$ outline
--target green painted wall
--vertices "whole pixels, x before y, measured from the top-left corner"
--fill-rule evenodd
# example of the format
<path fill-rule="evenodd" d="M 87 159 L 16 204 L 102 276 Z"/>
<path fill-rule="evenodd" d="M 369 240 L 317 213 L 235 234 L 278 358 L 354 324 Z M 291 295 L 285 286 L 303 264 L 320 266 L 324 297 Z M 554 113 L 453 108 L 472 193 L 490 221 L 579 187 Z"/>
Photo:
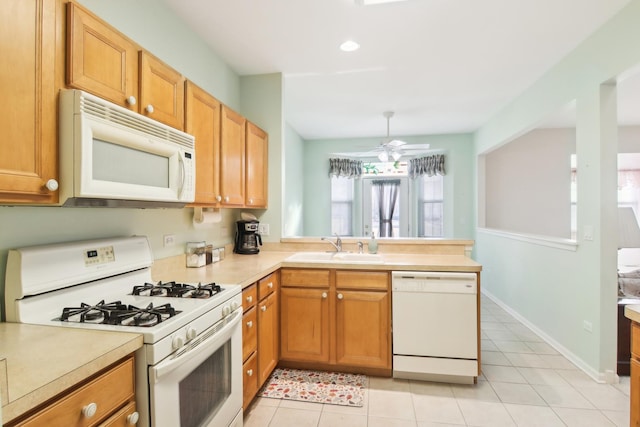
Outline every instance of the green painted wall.
<path fill-rule="evenodd" d="M 576 363 L 596 378 L 605 379 L 607 371 L 615 372 L 616 344 L 616 200 L 616 164 L 617 140 L 615 83 L 608 82 L 640 63 L 640 52 L 637 48 L 637 41 L 640 37 L 640 0 L 633 1 L 555 66 L 530 88 L 497 114 L 476 133 L 474 139 L 476 154 L 483 154 L 531 128 L 539 121 L 572 101 L 576 102 L 576 139 L 578 194 L 577 198 L 578 240 L 575 250 L 557 248 L 478 230 L 476 245 L 477 260 L 483 264 L 483 288 L 508 306 L 514 313 L 549 339 Z M 593 241 L 583 240 L 584 227 L 593 227 Z M 592 323 L 594 331 L 588 332 L 583 326 L 585 321 Z M 479 174 L 479 196 L 485 190 Z M 479 198 L 476 205 L 482 210 L 483 200 Z M 483 170 L 480 162 L 477 170 Z"/>
<path fill-rule="evenodd" d="M 470 238 L 474 235 L 473 206 L 474 184 L 473 151 L 473 138 L 471 134 L 451 134 L 445 135 L 402 136 L 402 140 L 410 144 L 430 144 L 430 150 L 436 150 L 446 155 L 445 165 L 447 172 L 445 179 L 445 237 L 454 238 Z M 358 138 L 352 139 L 311 140 L 305 142 L 304 161 L 305 180 L 304 185 L 304 235 L 311 236 L 330 235 L 330 180 L 328 174 L 328 160 L 334 152 L 364 151 L 378 146 L 381 138 Z"/>
<path fill-rule="evenodd" d="M 285 134 L 283 181 L 283 207 L 282 211 L 283 215 L 283 236 L 300 236 L 304 235 L 303 225 L 304 199 L 304 186 L 306 175 L 304 165 L 304 150 L 305 142 L 290 125 L 286 124 Z"/>

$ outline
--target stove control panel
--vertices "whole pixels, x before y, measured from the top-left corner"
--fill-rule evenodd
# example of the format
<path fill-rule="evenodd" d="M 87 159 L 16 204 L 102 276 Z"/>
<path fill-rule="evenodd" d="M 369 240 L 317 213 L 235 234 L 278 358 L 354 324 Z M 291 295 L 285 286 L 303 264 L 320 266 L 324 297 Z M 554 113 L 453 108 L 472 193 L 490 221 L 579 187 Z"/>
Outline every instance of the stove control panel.
<path fill-rule="evenodd" d="M 106 246 L 101 248 L 86 250 L 84 254 L 85 266 L 92 266 L 114 262 L 115 258 L 113 246 Z"/>

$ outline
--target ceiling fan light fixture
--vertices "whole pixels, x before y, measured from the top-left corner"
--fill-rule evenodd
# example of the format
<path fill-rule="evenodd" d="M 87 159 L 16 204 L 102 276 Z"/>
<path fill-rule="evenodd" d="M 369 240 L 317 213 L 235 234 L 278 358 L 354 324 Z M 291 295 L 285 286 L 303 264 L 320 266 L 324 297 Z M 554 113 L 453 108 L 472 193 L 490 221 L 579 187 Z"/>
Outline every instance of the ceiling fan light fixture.
<path fill-rule="evenodd" d="M 393 151 L 391 154 L 391 156 L 394 161 L 398 161 L 401 157 L 402 155 L 401 153 L 397 151 Z"/>
<path fill-rule="evenodd" d="M 378 154 L 378 159 L 382 162 L 388 162 L 389 160 L 389 156 L 387 152 L 385 151 L 383 151 Z"/>

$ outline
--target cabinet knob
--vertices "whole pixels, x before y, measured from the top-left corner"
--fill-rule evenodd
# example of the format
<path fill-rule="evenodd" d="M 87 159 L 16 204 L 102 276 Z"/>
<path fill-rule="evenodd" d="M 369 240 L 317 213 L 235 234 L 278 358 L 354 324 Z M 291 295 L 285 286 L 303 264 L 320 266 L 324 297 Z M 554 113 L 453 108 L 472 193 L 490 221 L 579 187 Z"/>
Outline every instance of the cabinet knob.
<path fill-rule="evenodd" d="M 130 97 L 126 98 L 126 103 L 131 106 L 136 105 L 137 101 L 135 96 L 128 96 Z"/>
<path fill-rule="evenodd" d="M 133 413 L 127 416 L 126 421 L 129 425 L 136 425 L 139 419 L 139 413 L 137 412 L 133 412 Z"/>
<path fill-rule="evenodd" d="M 247 374 L 248 376 L 252 376 L 253 375 L 253 371 L 254 370 L 251 369 L 247 370 Z"/>
<path fill-rule="evenodd" d="M 253 199 L 249 199 L 249 204 L 253 204 Z"/>
<path fill-rule="evenodd" d="M 150 103 L 145 109 L 147 113 L 152 114 L 154 112 L 154 108 Z"/>
<path fill-rule="evenodd" d="M 46 182 L 45 187 L 50 191 L 56 191 L 59 187 L 58 181 L 54 179 L 50 179 Z"/>
<path fill-rule="evenodd" d="M 329 296 L 328 295 L 327 292 L 323 292 L 322 294 L 322 298 L 325 299 Z"/>
<path fill-rule="evenodd" d="M 219 195 L 217 196 L 216 197 L 216 201 L 220 202 L 222 199 L 223 198 Z"/>
<path fill-rule="evenodd" d="M 265 312 L 267 310 L 267 306 L 266 305 L 262 305 L 264 306 L 261 306 L 261 311 Z"/>
<path fill-rule="evenodd" d="M 247 320 L 246 325 L 248 328 L 252 328 L 253 324 L 253 322 L 252 321 L 248 321 Z"/>
<path fill-rule="evenodd" d="M 341 300 L 344 298 L 343 294 L 339 293 L 338 292 L 337 297 L 340 301 Z"/>
<path fill-rule="evenodd" d="M 227 204 L 229 201 L 229 196 L 225 196 L 224 199 L 224 200 Z"/>
<path fill-rule="evenodd" d="M 268 288 L 271 289 L 274 287 L 273 282 L 269 282 L 267 285 Z"/>
<path fill-rule="evenodd" d="M 253 299 L 253 297 L 251 296 L 247 296 L 246 299 L 247 303 L 252 303 Z"/>
<path fill-rule="evenodd" d="M 97 404 L 92 402 L 82 408 L 82 413 L 85 418 L 90 418 L 94 416 L 96 414 L 97 410 Z"/>

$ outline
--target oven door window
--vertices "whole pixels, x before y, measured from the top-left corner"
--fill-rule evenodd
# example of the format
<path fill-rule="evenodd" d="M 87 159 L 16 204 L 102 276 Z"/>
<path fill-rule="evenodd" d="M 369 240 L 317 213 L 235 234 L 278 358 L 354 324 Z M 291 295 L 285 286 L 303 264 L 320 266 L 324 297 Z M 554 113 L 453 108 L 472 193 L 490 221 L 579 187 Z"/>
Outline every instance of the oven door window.
<path fill-rule="evenodd" d="M 228 341 L 179 383 L 180 427 L 197 427 L 203 425 L 204 421 L 215 415 L 232 393 L 231 372 L 231 342 Z"/>

